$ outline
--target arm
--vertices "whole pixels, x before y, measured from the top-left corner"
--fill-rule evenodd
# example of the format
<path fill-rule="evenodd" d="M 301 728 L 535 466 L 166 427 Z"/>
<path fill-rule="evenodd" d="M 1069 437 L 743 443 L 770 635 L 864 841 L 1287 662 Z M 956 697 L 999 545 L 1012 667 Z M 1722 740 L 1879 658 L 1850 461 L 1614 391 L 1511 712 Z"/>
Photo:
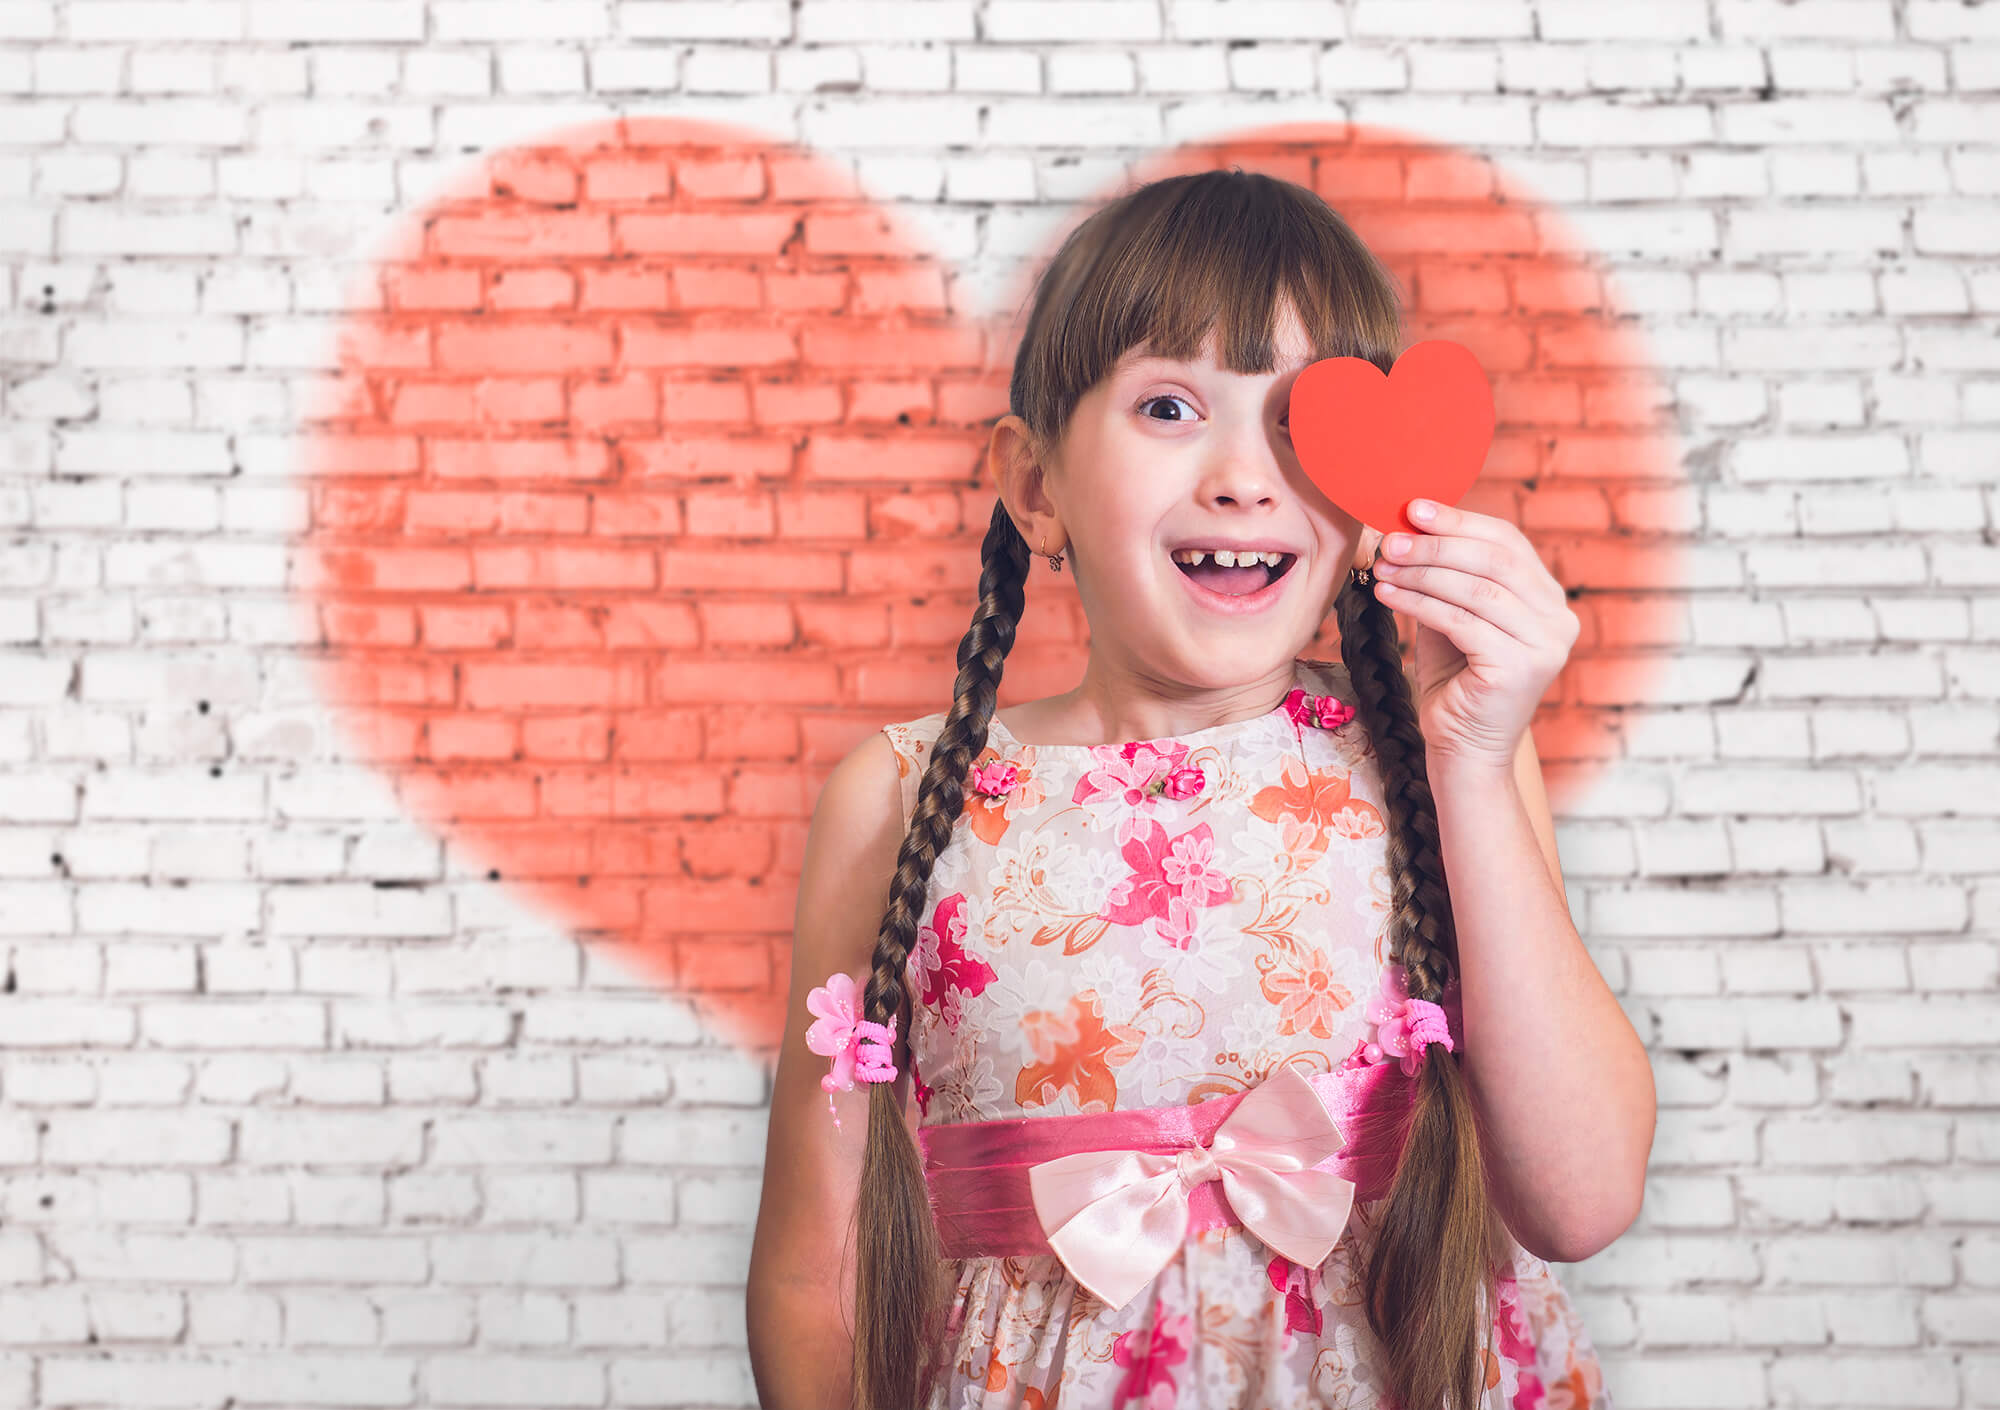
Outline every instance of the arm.
<path fill-rule="evenodd" d="M 815 805 L 801 864 L 784 1035 L 778 1055 L 767 1138 L 764 1177 L 746 1287 L 748 1343 L 759 1403 L 766 1410 L 820 1410 L 849 1406 L 855 1278 L 855 1213 L 867 1120 L 869 1085 L 832 1094 L 842 1127 L 836 1131 L 820 1081 L 829 1061 L 806 1048 L 807 994 L 838 969 L 866 983 L 904 827 L 897 767 L 888 739 L 877 731 L 834 767 Z M 893 1089 L 905 1099 L 905 1118 L 915 1128 L 907 1074 L 900 1074 Z"/>
<path fill-rule="evenodd" d="M 1512 770 L 1436 758 L 1428 761 L 1460 953 L 1465 1068 L 1485 1130 L 1489 1190 L 1521 1246 L 1543 1258 L 1569 1262 L 1589 1257 L 1620 1236 L 1637 1216 L 1655 1127 L 1656 1094 L 1646 1049 L 1581 942 L 1567 909 L 1542 780 L 1530 734 L 1524 733 Z"/>

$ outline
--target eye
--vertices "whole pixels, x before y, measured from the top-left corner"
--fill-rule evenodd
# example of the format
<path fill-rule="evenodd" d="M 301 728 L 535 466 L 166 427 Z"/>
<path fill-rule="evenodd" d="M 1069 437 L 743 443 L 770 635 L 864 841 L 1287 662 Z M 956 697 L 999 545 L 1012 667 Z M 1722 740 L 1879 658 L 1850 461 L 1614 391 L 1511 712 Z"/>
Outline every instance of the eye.
<path fill-rule="evenodd" d="M 1179 402 L 1192 410 L 1192 404 L 1185 399 L 1174 394 L 1156 394 L 1145 399 L 1138 405 L 1142 408 L 1155 402 L 1166 401 Z M 1148 417 L 1147 419 L 1185 420 L 1189 418 L 1178 416 L 1174 418 L 1158 418 Z"/>

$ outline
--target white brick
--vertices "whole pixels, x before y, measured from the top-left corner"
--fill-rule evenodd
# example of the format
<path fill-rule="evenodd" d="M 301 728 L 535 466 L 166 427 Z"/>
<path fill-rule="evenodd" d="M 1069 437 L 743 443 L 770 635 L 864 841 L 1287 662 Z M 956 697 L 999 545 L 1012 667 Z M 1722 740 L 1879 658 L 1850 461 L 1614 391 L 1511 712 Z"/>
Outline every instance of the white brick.
<path fill-rule="evenodd" d="M 1072 102 L 1013 100 L 1000 99 L 987 106 L 985 140 L 1002 146 L 1073 145 L 1079 121 L 1087 124 L 1095 140 L 1114 146 L 1150 144 L 1160 141 L 1159 111 L 1154 104 L 1102 101 L 1082 105 Z"/>
<path fill-rule="evenodd" d="M 1710 109 L 1695 104 L 1644 106 L 1587 100 L 1571 100 L 1539 107 L 1536 114 L 1536 132 L 1543 141 L 1560 146 L 1614 146 L 1650 149 L 1708 142 L 1714 136 Z"/>
<path fill-rule="evenodd" d="M 926 133 L 925 146 L 951 145 L 970 146 L 978 140 L 978 113 L 963 102 L 925 99 L 869 100 L 858 102 L 827 99 L 808 104 L 801 113 L 802 129 L 808 141 L 824 147 L 913 146 L 912 133 Z"/>
<path fill-rule="evenodd" d="M 1310 0 L 1264 0 L 1252 6 L 1229 0 L 1177 0 L 1167 8 L 1170 37 L 1185 41 L 1335 41 L 1347 35 L 1344 7 L 1317 4 Z"/>
<path fill-rule="evenodd" d="M 1047 88 L 1050 93 L 1131 93 L 1138 87 L 1133 55 L 1120 52 L 1078 50 L 1052 52 L 1047 59 Z"/>
<path fill-rule="evenodd" d="M 1499 58 L 1488 49 L 1463 49 L 1418 47 L 1409 54 L 1409 86 L 1414 91 L 1460 93 L 1493 93 L 1499 90 Z M 1240 71 L 1246 61 L 1266 52 L 1261 49 L 1234 52 L 1230 58 Z M 1258 85 L 1239 80 L 1238 87 L 1279 86 L 1269 83 Z M 1300 62 L 1307 57 L 1304 51 L 1295 51 Z M 1293 66 L 1287 65 L 1283 71 L 1288 76 Z"/>
<path fill-rule="evenodd" d="M 1037 93 L 1042 89 L 1042 58 L 1033 51 L 991 50 L 972 45 L 953 48 L 955 88 L 967 92 Z M 1147 54 L 1158 51 L 1144 51 L 1141 62 Z"/>
<path fill-rule="evenodd" d="M 1397 91 L 1408 83 L 1408 59 L 1402 54 L 1377 48 L 1342 45 L 1330 47 L 1320 56 L 1318 80 L 1320 89 L 1332 96 L 1354 91 Z M 1176 74 L 1186 76 L 1171 85 L 1155 82 L 1151 74 L 1150 55 L 1141 54 L 1142 69 L 1148 71 L 1147 91 L 1158 91 L 1164 88 L 1206 88 L 1214 85 L 1194 80 L 1209 73 L 1209 62 L 1220 64 L 1224 57 L 1209 51 L 1189 49 L 1188 58 L 1177 67 Z M 1201 54 L 1203 63 L 1192 57 Z"/>
<path fill-rule="evenodd" d="M 1891 1398 L 1897 1403 L 1910 1406 L 1952 1407 L 1958 1404 L 1958 1379 L 1952 1368 L 1933 1359 L 1902 1357 L 1873 1358 L 1848 1355 L 1809 1363 L 1803 1359 L 1786 1359 L 1774 1364 L 1771 1375 L 1774 1392 L 1788 1403 L 1831 1406 L 1857 1403 L 1854 1396 L 1866 1397 L 1863 1403 Z"/>

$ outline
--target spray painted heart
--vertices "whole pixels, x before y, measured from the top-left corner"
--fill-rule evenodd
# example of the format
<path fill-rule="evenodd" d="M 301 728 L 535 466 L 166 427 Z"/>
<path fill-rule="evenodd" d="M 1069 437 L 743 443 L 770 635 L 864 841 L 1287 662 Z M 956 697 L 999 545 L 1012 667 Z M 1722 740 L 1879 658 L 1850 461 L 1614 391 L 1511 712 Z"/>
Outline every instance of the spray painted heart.
<path fill-rule="evenodd" d="M 1422 533 L 1407 517 L 1407 505 L 1417 496 L 1455 506 L 1477 479 L 1492 441 L 1495 421 L 1492 391 L 1475 354 L 1461 343 L 1433 338 L 1410 345 L 1396 360 L 1386 377 L 1375 364 L 1359 357 L 1326 358 L 1308 365 L 1294 381 L 1289 400 L 1292 442 L 1303 470 L 1332 502 L 1367 525 L 1389 532 Z"/>
<path fill-rule="evenodd" d="M 310 664 L 349 746 L 388 779 L 403 809 L 449 839 L 453 877 L 485 875 L 563 928 L 635 967 L 643 983 L 691 1001 L 707 1033 L 766 1050 L 780 1035 L 800 863 L 814 801 L 835 763 L 879 725 L 947 708 L 993 498 L 980 459 L 1005 394 L 1018 325 L 965 310 L 967 285 L 834 162 L 745 130 L 686 119 L 635 119 L 564 132 L 493 156 L 386 235 L 341 330 L 337 374 L 307 411 L 302 481 L 310 506 L 294 576 Z M 1536 408 L 1495 466 L 1518 514 L 1536 475 L 1560 473 L 1564 488 L 1655 483 L 1623 508 L 1616 545 L 1564 540 L 1578 577 L 1633 591 L 1617 625 L 1625 640 L 1670 640 L 1671 526 L 1688 520 L 1677 459 L 1646 421 L 1657 396 L 1631 332 L 1588 304 L 1551 308 L 1576 287 L 1577 252 L 1541 239 L 1560 222 L 1477 158 L 1388 133 L 1331 124 L 1262 128 L 1139 162 L 1124 182 L 1230 165 L 1288 178 L 1322 194 L 1413 288 L 1432 260 L 1455 277 L 1486 259 L 1534 302 L 1537 342 L 1523 342 L 1523 306 L 1504 304 L 1452 328 Z M 1068 574 L 1034 575 L 1000 703 L 1065 691 L 1082 673 L 1088 636 Z M 1554 793 L 1581 783 L 1611 737 L 1579 709 L 1565 738 L 1537 730 Z M 1643 698 L 1655 667 L 1632 653 L 1592 664 L 1592 688 L 1619 702 Z M 986 305 L 1024 317 L 1035 260 Z M 1635 554 L 1636 516 L 1657 513 L 1662 549 Z M 698 1037 L 666 1012 L 642 1037 Z M 1398 163 L 1422 164 L 1424 183 L 1382 184 Z M 455 922 L 478 923 L 479 892 L 467 890 Z M 1492 191 L 1486 202 L 1411 193 Z"/>

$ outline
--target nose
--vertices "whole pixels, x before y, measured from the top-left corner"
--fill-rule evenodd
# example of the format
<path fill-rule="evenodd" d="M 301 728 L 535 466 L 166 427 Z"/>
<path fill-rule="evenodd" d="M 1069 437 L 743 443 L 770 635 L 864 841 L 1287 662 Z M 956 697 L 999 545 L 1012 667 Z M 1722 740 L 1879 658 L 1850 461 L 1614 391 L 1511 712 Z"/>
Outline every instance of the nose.
<path fill-rule="evenodd" d="M 1271 436 L 1261 425 L 1249 424 L 1235 435 L 1218 441 L 1214 458 L 1207 468 L 1203 485 L 1204 497 L 1212 502 L 1250 508 L 1269 508 L 1277 502 L 1284 480 L 1284 473 L 1272 445 Z"/>

